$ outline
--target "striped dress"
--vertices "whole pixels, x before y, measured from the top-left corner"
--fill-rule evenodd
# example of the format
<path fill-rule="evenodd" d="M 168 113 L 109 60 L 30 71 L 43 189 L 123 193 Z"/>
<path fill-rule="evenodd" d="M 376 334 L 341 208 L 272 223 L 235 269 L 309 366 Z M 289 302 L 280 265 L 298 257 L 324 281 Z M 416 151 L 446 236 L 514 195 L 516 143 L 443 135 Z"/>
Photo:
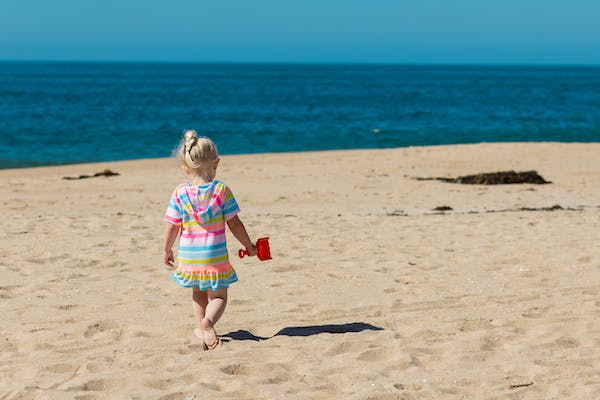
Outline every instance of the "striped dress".
<path fill-rule="evenodd" d="M 204 185 L 194 186 L 188 183 L 179 185 L 172 194 L 164 219 L 168 222 L 175 225 L 181 225 L 178 249 L 178 266 L 171 278 L 181 286 L 186 288 L 197 287 L 201 290 L 228 288 L 230 284 L 238 280 L 236 273 L 229 261 L 226 243 L 225 223 L 240 212 L 238 205 L 229 187 L 223 182 L 215 180 Z"/>

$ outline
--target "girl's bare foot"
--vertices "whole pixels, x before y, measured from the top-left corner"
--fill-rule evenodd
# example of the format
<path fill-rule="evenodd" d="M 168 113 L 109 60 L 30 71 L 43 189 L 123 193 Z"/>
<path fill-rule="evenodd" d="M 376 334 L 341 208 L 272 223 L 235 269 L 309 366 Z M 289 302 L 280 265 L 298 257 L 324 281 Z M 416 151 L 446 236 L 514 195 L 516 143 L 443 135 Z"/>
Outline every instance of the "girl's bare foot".
<path fill-rule="evenodd" d="M 205 344 L 207 345 L 208 349 L 214 349 L 219 346 L 220 340 L 214 328 L 213 329 L 213 324 L 211 320 L 207 318 L 202 319 L 202 333 L 204 340 Z"/>
<path fill-rule="evenodd" d="M 206 344 L 204 339 L 203 330 L 200 328 L 195 328 L 194 331 L 195 336 L 202 340 L 203 350 L 208 350 L 208 346 Z"/>

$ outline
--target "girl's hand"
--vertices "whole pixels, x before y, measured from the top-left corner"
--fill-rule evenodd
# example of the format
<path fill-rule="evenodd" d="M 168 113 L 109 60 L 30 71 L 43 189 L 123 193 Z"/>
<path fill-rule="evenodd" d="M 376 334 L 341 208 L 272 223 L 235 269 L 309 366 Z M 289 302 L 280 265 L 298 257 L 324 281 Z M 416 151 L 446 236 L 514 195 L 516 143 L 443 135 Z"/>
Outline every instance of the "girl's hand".
<path fill-rule="evenodd" d="M 174 254 L 172 250 L 173 249 L 169 249 L 164 252 L 164 264 L 166 268 L 166 269 L 170 270 L 174 269 Z"/>
<path fill-rule="evenodd" d="M 174 225 L 168 222 L 165 222 L 166 227 L 165 230 L 165 238 L 163 247 L 164 251 L 164 264 L 166 268 L 170 270 L 174 269 L 174 255 L 172 249 L 172 247 L 180 230 L 181 226 L 179 225 Z"/>
<path fill-rule="evenodd" d="M 252 243 L 250 247 L 246 247 L 246 251 L 247 251 L 249 256 L 253 256 L 257 255 L 257 249 L 255 245 L 253 244 Z"/>

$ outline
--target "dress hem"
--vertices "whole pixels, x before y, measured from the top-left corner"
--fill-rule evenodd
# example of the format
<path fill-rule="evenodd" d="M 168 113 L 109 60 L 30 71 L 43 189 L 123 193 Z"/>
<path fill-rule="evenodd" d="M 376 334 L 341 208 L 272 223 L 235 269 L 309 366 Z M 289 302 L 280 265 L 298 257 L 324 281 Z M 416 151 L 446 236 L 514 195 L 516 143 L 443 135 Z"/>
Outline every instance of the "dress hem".
<path fill-rule="evenodd" d="M 238 276 L 234 275 L 229 279 L 225 282 L 221 281 L 214 284 L 208 282 L 194 281 L 190 281 L 186 282 L 178 279 L 174 272 L 171 276 L 172 280 L 177 283 L 180 287 L 185 288 L 192 288 L 196 287 L 202 291 L 212 290 L 215 291 L 221 289 L 227 289 L 232 284 L 238 281 L 237 277 Z"/>

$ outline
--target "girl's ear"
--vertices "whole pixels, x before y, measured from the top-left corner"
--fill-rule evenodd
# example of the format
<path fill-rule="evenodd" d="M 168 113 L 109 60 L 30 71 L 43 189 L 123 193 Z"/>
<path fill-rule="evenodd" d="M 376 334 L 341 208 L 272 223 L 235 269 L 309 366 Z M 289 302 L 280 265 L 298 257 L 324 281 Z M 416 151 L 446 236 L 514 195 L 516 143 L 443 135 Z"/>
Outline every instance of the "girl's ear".
<path fill-rule="evenodd" d="M 211 166 L 213 171 L 216 171 L 220 160 L 221 159 L 217 159 L 217 160 L 211 163 L 212 164 Z"/>
<path fill-rule="evenodd" d="M 189 175 L 190 174 L 190 170 L 189 169 L 186 165 L 182 165 L 181 167 L 185 174 Z"/>

